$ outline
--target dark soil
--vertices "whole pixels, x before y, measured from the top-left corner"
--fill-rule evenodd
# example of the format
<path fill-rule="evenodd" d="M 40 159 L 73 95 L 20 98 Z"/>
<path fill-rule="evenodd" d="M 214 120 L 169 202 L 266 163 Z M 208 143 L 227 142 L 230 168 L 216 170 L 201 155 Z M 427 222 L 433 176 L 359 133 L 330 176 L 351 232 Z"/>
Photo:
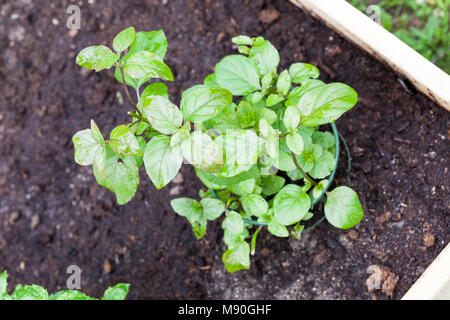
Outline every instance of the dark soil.
<path fill-rule="evenodd" d="M 67 266 L 75 264 L 82 268 L 82 290 L 98 297 L 106 287 L 117 282 L 131 282 L 130 299 L 179 298 L 386 299 L 389 289 L 368 292 L 366 284 L 368 266 L 376 264 L 390 269 L 390 277 L 384 283 L 394 289 L 393 298 L 400 298 L 449 241 L 449 113 L 412 89 L 406 90 L 392 71 L 286 1 L 215 1 L 207 0 L 175 1 L 82 1 L 82 29 L 76 34 L 66 28 L 66 9 L 72 1 L 0 1 L 0 270 L 9 270 L 11 288 L 18 283 L 41 284 L 54 291 L 65 287 Z M 76 165 L 73 159 L 72 134 L 89 126 L 92 117 L 104 132 L 125 121 L 129 105 L 121 103 L 117 96 L 122 87 L 114 80 L 111 70 L 97 74 L 83 71 L 75 63 L 75 56 L 84 47 L 100 43 L 109 44 L 117 32 L 132 24 L 139 30 L 164 29 L 169 41 L 167 62 L 174 72 L 175 82 L 169 84 L 173 102 L 178 100 L 183 90 L 202 81 L 221 57 L 234 52 L 230 39 L 237 34 L 263 35 L 280 50 L 282 69 L 299 60 L 319 65 L 322 80 L 346 82 L 360 94 L 359 104 L 337 122 L 351 149 L 353 160 L 352 173 L 346 177 L 344 160 L 336 183 L 349 185 L 358 191 L 366 213 L 362 223 L 352 231 L 341 231 L 325 223 L 300 241 L 274 238 L 266 232 L 261 232 L 251 270 L 228 275 L 222 266 L 221 255 L 224 249 L 219 223 L 210 223 L 206 238 L 200 241 L 195 239 L 186 220 L 170 210 L 169 201 L 178 190 L 183 196 L 194 196 L 201 185 L 188 165 L 182 168 L 184 182 L 178 186 L 172 183 L 161 191 L 156 191 L 142 169 L 140 186 L 134 200 L 125 206 L 118 206 L 112 193 L 97 185 L 89 168 Z"/>

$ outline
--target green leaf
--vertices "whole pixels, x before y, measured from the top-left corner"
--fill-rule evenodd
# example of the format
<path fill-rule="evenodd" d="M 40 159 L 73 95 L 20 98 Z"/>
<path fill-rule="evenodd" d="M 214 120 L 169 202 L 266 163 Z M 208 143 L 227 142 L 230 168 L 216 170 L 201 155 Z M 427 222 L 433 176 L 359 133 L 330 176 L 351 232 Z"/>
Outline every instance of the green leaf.
<path fill-rule="evenodd" d="M 274 219 L 271 219 L 268 223 L 268 231 L 272 234 L 278 237 L 287 237 L 289 236 L 289 232 L 287 228 L 279 223 Z"/>
<path fill-rule="evenodd" d="M 179 214 L 186 217 L 192 226 L 194 234 L 197 239 L 201 239 L 204 235 L 206 231 L 207 224 L 207 220 L 212 220 L 218 218 L 222 214 L 225 209 L 225 207 L 221 201 L 221 200 L 209 198 L 205 198 L 201 200 L 201 204 L 196 201 L 196 200 L 188 198 L 179 198 L 171 201 L 171 205 L 174 210 Z M 212 206 L 209 209 L 208 206 Z"/>
<path fill-rule="evenodd" d="M 252 165 L 257 162 L 260 148 L 261 140 L 252 130 L 231 129 L 227 131 L 226 136 L 219 136 L 215 141 L 220 141 L 224 138 L 223 144 L 226 156 L 226 163 L 232 165 L 236 164 L 241 165 Z"/>
<path fill-rule="evenodd" d="M 160 78 L 164 80 L 173 81 L 173 75 L 170 69 L 163 61 L 161 57 L 154 53 L 149 51 L 139 51 L 130 56 L 126 62 L 125 66 L 123 68 L 124 73 L 133 78 L 137 79 L 141 79 Z"/>
<path fill-rule="evenodd" d="M 204 219 L 201 219 L 193 221 L 188 221 L 191 223 L 193 232 L 196 238 L 199 239 L 203 238 L 204 234 L 205 236 L 207 225 L 207 220 L 203 218 Z"/>
<path fill-rule="evenodd" d="M 273 163 L 274 166 L 280 170 L 285 171 L 290 171 L 296 169 L 296 167 L 293 161 L 291 151 L 287 145 L 286 140 L 287 139 L 280 139 L 279 142 L 279 149 L 278 154 L 279 158 L 277 162 Z"/>
<path fill-rule="evenodd" d="M 91 120 L 91 129 L 87 129 L 79 131 L 72 138 L 74 146 L 74 154 L 75 162 L 80 165 L 91 165 L 95 162 L 101 164 L 106 156 L 106 146 L 105 141 L 100 131 L 97 126 L 93 120 Z"/>
<path fill-rule="evenodd" d="M 319 158 L 315 161 L 314 166 L 310 171 L 309 169 L 309 173 L 313 178 L 318 179 L 322 179 L 328 176 L 334 168 L 335 166 L 335 160 L 333 154 L 328 151 L 324 150 L 323 150 Z"/>
<path fill-rule="evenodd" d="M 224 236 L 223 240 L 226 245 L 227 245 L 228 249 L 236 248 L 236 247 L 240 246 L 242 242 L 245 242 L 245 238 L 249 236 L 248 231 L 245 227 L 243 231 L 244 232 L 237 234 L 232 233 L 225 230 L 224 231 Z"/>
<path fill-rule="evenodd" d="M 298 106 L 301 116 L 301 123 L 306 126 L 316 126 L 332 122 L 336 120 L 345 112 L 353 107 L 356 103 L 358 99 L 357 93 L 350 86 L 340 83 L 334 83 L 324 86 L 320 86 L 306 92 L 299 101 Z"/>
<path fill-rule="evenodd" d="M 0 274 L 0 297 L 7 294 L 7 280 L 8 278 L 7 271 L 5 271 Z"/>
<path fill-rule="evenodd" d="M 326 179 L 325 180 L 321 180 L 317 185 L 315 185 L 312 191 L 312 197 L 316 199 L 320 197 L 324 189 L 328 185 L 329 181 Z"/>
<path fill-rule="evenodd" d="M 49 296 L 48 300 L 97 300 L 97 299 L 90 297 L 83 293 L 77 290 L 62 290 L 60 291 L 55 293 Z"/>
<path fill-rule="evenodd" d="M 264 98 L 265 94 L 265 93 L 261 91 L 259 91 L 252 93 L 249 97 L 251 102 L 254 104 L 256 104 L 262 100 Z"/>
<path fill-rule="evenodd" d="M 93 168 L 94 174 L 97 181 L 100 185 L 105 187 L 116 194 L 117 204 L 122 205 L 130 201 L 133 197 L 139 184 L 139 166 L 134 156 L 121 156 L 119 162 L 119 156 L 108 146 L 105 160 L 103 166 L 98 166 L 95 162 Z"/>
<path fill-rule="evenodd" d="M 216 142 L 212 140 L 210 136 L 200 131 L 195 131 L 190 134 L 190 138 L 186 140 L 182 144 L 182 149 L 183 155 L 189 163 L 203 171 L 212 172 L 216 172 L 220 171 L 223 167 L 223 154 L 221 150 Z"/>
<path fill-rule="evenodd" d="M 275 175 L 272 175 L 268 176 L 262 176 L 261 178 L 261 182 L 262 194 L 267 197 L 275 194 L 283 187 L 285 183 L 285 179 L 282 177 Z"/>
<path fill-rule="evenodd" d="M 194 234 L 197 239 L 202 239 L 206 232 L 207 222 L 208 221 L 204 218 L 193 221 L 190 221 L 191 224 L 193 229 Z"/>
<path fill-rule="evenodd" d="M 178 214 L 182 216 L 187 218 L 189 220 L 193 220 L 197 219 L 196 217 L 200 216 L 202 212 L 202 208 L 200 204 L 196 200 L 189 198 L 178 198 L 177 199 L 173 199 L 170 203 L 174 211 Z"/>
<path fill-rule="evenodd" d="M 301 235 L 304 229 L 304 225 L 296 224 L 292 230 L 291 233 L 292 236 L 298 240 L 302 239 L 301 238 Z"/>
<path fill-rule="evenodd" d="M 204 171 L 198 169 L 194 167 L 194 171 L 196 172 L 197 176 L 200 180 L 208 189 L 217 190 L 221 190 L 225 188 L 227 187 L 224 185 L 217 184 L 208 179 L 212 177 L 215 178 L 217 177 L 213 174 L 208 173 Z"/>
<path fill-rule="evenodd" d="M 94 70 L 97 72 L 102 70 L 111 68 L 117 61 L 119 59 L 119 55 L 113 52 L 108 47 L 100 45 L 101 46 L 91 46 L 84 49 L 77 55 L 76 60 L 77 64 L 90 70 Z"/>
<path fill-rule="evenodd" d="M 244 100 L 239 103 L 237 111 L 237 115 L 240 127 L 241 129 L 249 128 L 254 126 L 256 122 L 256 114 L 255 110 L 253 106 L 250 102 Z"/>
<path fill-rule="evenodd" d="M 232 38 L 231 40 L 234 44 L 241 45 L 251 45 L 253 44 L 253 40 L 249 37 L 244 35 L 240 35 Z"/>
<path fill-rule="evenodd" d="M 158 135 L 153 137 L 147 145 L 144 155 L 144 163 L 147 174 L 157 189 L 161 189 L 171 181 L 176 175 L 181 167 L 183 159 L 181 155 L 173 152 L 170 146 L 170 137 L 162 135 Z"/>
<path fill-rule="evenodd" d="M 226 230 L 228 232 L 234 234 L 240 234 L 245 231 L 244 230 L 244 223 L 241 215 L 234 211 L 230 211 L 225 219 L 223 220 L 222 224 L 222 228 Z"/>
<path fill-rule="evenodd" d="M 159 82 L 156 82 L 152 83 L 147 86 L 146 87 L 141 94 L 141 100 L 143 100 L 149 96 L 161 96 L 168 99 L 169 98 L 167 86 L 163 83 Z"/>
<path fill-rule="evenodd" d="M 289 69 L 289 73 L 293 82 L 298 84 L 302 84 L 305 80 L 307 80 L 311 78 L 318 78 L 320 73 L 318 69 L 313 65 L 305 63 L 293 63 Z"/>
<path fill-rule="evenodd" d="M 142 155 L 142 150 L 141 152 L 140 146 L 134 134 L 131 130 L 127 125 L 120 125 L 111 131 L 109 144 L 114 152 L 121 154 L 126 156 L 135 154 Z"/>
<path fill-rule="evenodd" d="M 126 64 L 128 58 L 136 52 L 144 50 L 149 51 L 155 53 L 163 60 L 167 50 L 167 40 L 163 30 L 158 30 L 156 31 L 144 32 L 142 31 L 137 33 L 129 51 L 121 60 L 122 65 Z M 139 87 L 144 83 L 148 81 L 151 78 L 141 79 L 135 79 L 126 75 L 125 76 L 125 80 L 126 84 L 135 88 Z M 121 83 L 123 82 L 120 70 L 116 68 L 114 75 L 117 80 Z"/>
<path fill-rule="evenodd" d="M 46 289 L 40 286 L 34 285 L 29 285 L 21 286 L 23 285 L 18 285 L 10 297 L 14 300 L 48 300 L 49 295 Z"/>
<path fill-rule="evenodd" d="M 234 248 L 228 250 L 222 255 L 222 260 L 228 272 L 235 272 L 244 269 L 250 269 L 250 247 L 247 242 L 243 241 L 240 245 Z"/>
<path fill-rule="evenodd" d="M 265 119 L 261 119 L 259 125 L 259 133 L 261 137 L 263 140 L 264 146 L 267 153 L 272 159 L 278 159 L 279 153 L 279 146 L 278 131 L 272 128 L 272 127 Z"/>
<path fill-rule="evenodd" d="M 200 170 L 196 170 L 197 174 L 202 181 L 206 180 L 218 186 L 230 186 L 241 182 L 249 179 L 257 177 L 259 174 L 258 166 L 254 165 L 248 170 L 233 176 L 227 177 L 223 177 Z"/>
<path fill-rule="evenodd" d="M 247 55 L 250 53 L 250 48 L 246 46 L 239 46 L 238 49 L 239 53 Z"/>
<path fill-rule="evenodd" d="M 287 172 L 288 177 L 293 181 L 295 181 L 299 180 L 303 178 L 303 174 L 296 168 L 295 169 L 288 171 Z"/>
<path fill-rule="evenodd" d="M 290 150 L 296 154 L 298 155 L 302 153 L 304 148 L 304 144 L 303 139 L 300 134 L 299 134 L 296 132 L 292 132 L 286 136 L 286 143 Z"/>
<path fill-rule="evenodd" d="M 250 50 L 249 58 L 253 59 L 257 63 L 260 75 L 264 75 L 270 72 L 276 72 L 276 70 L 280 61 L 280 57 L 278 52 L 276 48 L 267 40 L 261 41 L 255 41 L 255 42 Z"/>
<path fill-rule="evenodd" d="M 252 179 L 245 180 L 237 184 L 231 185 L 229 187 L 233 194 L 244 196 L 254 192 L 254 191 L 256 184 L 256 179 L 252 178 Z"/>
<path fill-rule="evenodd" d="M 308 212 L 302 219 L 302 221 L 306 221 L 311 219 L 314 215 L 312 212 L 308 211 Z"/>
<path fill-rule="evenodd" d="M 220 87 L 217 82 L 216 79 L 216 77 L 214 73 L 212 73 L 205 77 L 204 82 L 203 84 L 206 85 L 210 87 Z"/>
<path fill-rule="evenodd" d="M 163 30 L 156 30 L 148 32 L 142 31 L 137 33 L 129 52 L 127 55 L 130 56 L 134 53 L 140 51 L 144 50 L 152 52 L 158 55 L 163 60 L 167 51 L 168 43 L 165 34 Z"/>
<path fill-rule="evenodd" d="M 327 201 L 324 209 L 327 220 L 335 227 L 343 229 L 348 229 L 358 224 L 363 219 L 363 209 L 359 199 L 357 193 L 350 188 L 345 186 L 341 186 L 336 188 L 327 194 Z"/>
<path fill-rule="evenodd" d="M 275 197 L 273 206 L 274 210 L 274 217 L 280 224 L 285 225 L 290 225 L 295 223 L 301 220 L 309 210 L 311 205 L 311 201 L 308 195 L 303 191 L 301 187 L 293 184 L 288 184 L 279 191 Z"/>
<path fill-rule="evenodd" d="M 224 204 L 221 200 L 217 199 L 209 198 L 205 198 L 201 200 L 202 212 L 203 216 L 208 220 L 214 220 L 218 218 L 225 210 L 225 206 Z"/>
<path fill-rule="evenodd" d="M 330 132 L 326 131 L 326 132 L 317 131 L 312 134 L 313 143 L 321 145 L 324 149 L 328 149 L 332 148 L 335 144 L 335 140 L 334 135 Z"/>
<path fill-rule="evenodd" d="M 145 151 L 146 145 L 146 141 L 144 137 L 142 136 L 138 136 L 136 137 L 139 144 L 140 148 L 142 152 L 142 153 L 140 156 L 139 154 L 135 155 L 134 156 L 135 159 L 139 168 L 141 168 L 141 167 L 143 163 L 143 154 Z"/>
<path fill-rule="evenodd" d="M 218 130 L 219 132 L 226 133 L 226 130 L 231 129 L 236 129 L 240 128 L 240 124 L 238 116 L 236 110 L 236 106 L 233 102 L 223 109 L 221 113 L 220 113 L 215 117 L 210 119 L 204 123 L 207 128 Z"/>
<path fill-rule="evenodd" d="M 238 96 L 247 95 L 261 88 L 259 81 L 258 69 L 256 63 L 251 59 L 241 55 L 231 55 L 222 59 L 215 67 L 215 73 L 217 82 L 221 87 L 230 91 L 233 95 Z"/>
<path fill-rule="evenodd" d="M 292 132 L 296 130 L 300 122 L 300 113 L 297 107 L 293 106 L 289 106 L 285 111 L 283 119 L 283 122 L 289 132 Z"/>
<path fill-rule="evenodd" d="M 266 105 L 270 107 L 271 106 L 273 106 L 280 102 L 284 100 L 284 97 L 281 96 L 277 94 L 270 94 L 267 99 L 266 101 Z"/>
<path fill-rule="evenodd" d="M 130 27 L 126 29 L 117 34 L 115 38 L 113 40 L 113 49 L 118 53 L 120 53 L 124 51 L 131 45 L 135 38 L 135 31 L 134 27 Z"/>
<path fill-rule="evenodd" d="M 269 124 L 273 124 L 277 119 L 277 114 L 272 110 L 268 108 L 263 108 L 263 110 L 261 112 L 261 119 L 265 119 Z"/>
<path fill-rule="evenodd" d="M 181 105 L 181 111 L 185 119 L 195 123 L 205 121 L 217 116 L 222 110 L 232 102 L 232 95 L 228 90 L 215 87 L 210 87 L 206 85 L 196 85 L 183 92 L 180 107 Z"/>
<path fill-rule="evenodd" d="M 143 102 L 143 113 L 154 129 L 164 134 L 173 134 L 181 126 L 183 119 L 182 113 L 181 112 L 176 105 L 166 98 L 161 96 L 156 95 L 154 96 L 148 96 Z"/>
<path fill-rule="evenodd" d="M 259 46 L 263 44 L 264 44 L 265 40 L 262 36 L 257 36 L 259 37 L 253 38 L 254 42 L 254 45 Z"/>
<path fill-rule="evenodd" d="M 243 197 L 242 201 L 242 205 L 245 212 L 251 215 L 259 217 L 267 213 L 268 209 L 268 204 L 265 199 L 261 196 L 257 194 L 251 194 L 244 197 Z"/>
<path fill-rule="evenodd" d="M 297 130 L 297 132 L 301 135 L 305 142 L 308 140 L 308 143 L 305 143 L 305 145 L 308 144 L 308 145 L 312 144 L 312 138 L 311 138 L 315 131 L 315 128 L 313 127 L 309 127 L 300 125 Z"/>
<path fill-rule="evenodd" d="M 129 86 L 130 86 L 136 89 L 143 85 L 146 82 L 150 80 L 150 78 L 138 79 L 133 78 L 129 76 L 126 74 L 124 74 L 125 83 Z M 118 82 L 123 83 L 122 76 L 122 74 L 119 68 L 116 68 L 114 74 L 115 77 Z M 124 63 L 125 62 L 122 62 L 122 66 Z M 123 59 L 122 57 L 122 61 L 124 61 Z"/>
<path fill-rule="evenodd" d="M 184 123 L 189 125 L 188 129 L 186 125 L 181 128 L 176 130 L 174 134 L 171 137 L 170 143 L 170 147 L 171 147 L 173 152 L 182 152 L 181 148 L 183 143 L 184 142 L 189 139 L 190 139 L 190 122 Z"/>
<path fill-rule="evenodd" d="M 305 145 L 305 146 L 302 152 L 297 158 L 299 164 L 302 169 L 306 172 L 310 172 L 314 168 L 315 164 L 320 162 L 320 158 L 322 154 L 325 150 L 319 145 L 315 144 L 311 144 L 309 145 Z M 329 165 L 328 159 L 325 166 Z"/>
<path fill-rule="evenodd" d="M 284 96 L 288 93 L 291 86 L 291 78 L 289 72 L 286 70 L 284 70 L 279 76 L 277 83 L 277 90 L 280 95 Z"/>
<path fill-rule="evenodd" d="M 264 75 L 261 80 L 261 83 L 262 89 L 267 90 L 271 85 L 274 78 L 274 74 L 273 72 L 269 72 L 265 74 Z"/>
<path fill-rule="evenodd" d="M 323 81 L 317 80 L 311 79 L 313 80 L 308 80 L 304 81 L 300 87 L 297 87 L 290 91 L 287 101 L 285 102 L 285 106 L 287 107 L 293 105 L 293 106 L 297 106 L 300 99 L 305 93 L 317 87 L 326 86 L 326 85 Z"/>
<path fill-rule="evenodd" d="M 114 286 L 109 288 L 105 290 L 102 300 L 125 300 L 129 290 L 130 284 L 123 283 L 119 283 Z"/>

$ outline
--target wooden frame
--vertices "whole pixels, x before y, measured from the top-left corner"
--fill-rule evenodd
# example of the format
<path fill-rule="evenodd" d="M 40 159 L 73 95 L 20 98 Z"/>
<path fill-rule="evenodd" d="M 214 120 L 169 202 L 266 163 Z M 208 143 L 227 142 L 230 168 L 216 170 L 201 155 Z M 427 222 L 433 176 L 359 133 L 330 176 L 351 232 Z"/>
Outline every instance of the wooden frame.
<path fill-rule="evenodd" d="M 418 53 L 381 26 L 344 0 L 289 0 L 294 4 L 325 23 L 331 28 L 375 57 L 390 66 L 394 71 L 407 78 L 420 91 L 446 109 L 450 111 L 450 76 Z M 450 243 L 449 243 L 402 299 L 409 300 L 450 299 Z"/>
<path fill-rule="evenodd" d="M 402 300 L 450 300 L 450 243 L 446 247 L 432 263 L 415 283 L 403 297 Z"/>
<path fill-rule="evenodd" d="M 450 111 L 450 76 L 374 21 L 344 0 L 290 0 L 291 2 L 325 23 L 331 28 L 375 57 L 389 65 L 393 70 L 405 77 L 420 91 L 446 109 Z"/>

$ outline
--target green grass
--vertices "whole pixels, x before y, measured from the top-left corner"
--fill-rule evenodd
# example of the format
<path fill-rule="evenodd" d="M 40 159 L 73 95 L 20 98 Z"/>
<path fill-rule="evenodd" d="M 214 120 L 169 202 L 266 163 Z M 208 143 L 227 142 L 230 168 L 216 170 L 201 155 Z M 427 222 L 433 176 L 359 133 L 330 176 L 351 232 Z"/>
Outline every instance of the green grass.
<path fill-rule="evenodd" d="M 393 33 L 399 38 L 438 66 L 447 73 L 450 73 L 450 35 L 449 20 L 450 0 L 348 0 L 349 2 L 362 11 L 366 13 L 370 5 L 376 4 L 380 9 L 380 17 L 381 23 L 385 28 Z"/>

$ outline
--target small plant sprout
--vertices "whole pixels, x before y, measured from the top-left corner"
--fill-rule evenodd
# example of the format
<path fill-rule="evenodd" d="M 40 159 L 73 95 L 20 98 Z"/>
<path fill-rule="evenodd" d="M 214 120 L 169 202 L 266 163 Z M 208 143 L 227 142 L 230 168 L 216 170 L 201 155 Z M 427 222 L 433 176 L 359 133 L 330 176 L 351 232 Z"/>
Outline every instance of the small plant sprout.
<path fill-rule="evenodd" d="M 74 137 L 75 161 L 82 165 L 92 165 L 98 183 L 115 192 L 118 204 L 124 204 L 131 200 L 139 183 L 139 168 L 143 163 L 147 174 L 157 189 L 161 189 L 175 177 L 184 161 L 194 166 L 195 172 L 206 188 L 199 191 L 199 199 L 180 198 L 170 201 L 174 211 L 188 220 L 196 237 L 200 240 L 206 232 L 208 222 L 223 217 L 224 241 L 227 247 L 222 259 L 229 272 L 250 268 L 250 255 L 255 253 L 257 236 L 265 229 L 277 237 L 299 236 L 326 219 L 335 227 L 345 229 L 355 226 L 363 218 L 363 210 L 357 194 L 348 187 L 342 186 L 329 191 L 336 172 L 340 149 L 338 132 L 334 122 L 357 103 L 357 93 L 348 85 L 341 83 L 327 84 L 318 79 L 319 71 L 315 66 L 304 63 L 296 63 L 278 73 L 280 58 L 278 51 L 270 42 L 261 37 L 238 36 L 232 39 L 240 54 L 226 56 L 215 66 L 214 73 L 207 76 L 202 83 L 183 91 L 179 107 L 169 100 L 166 86 L 159 82 L 148 85 L 141 94 L 139 87 L 152 78 L 173 80 L 172 74 L 163 60 L 167 45 L 163 31 L 141 32 L 135 33 L 132 27 L 118 34 L 113 43 L 114 52 L 105 47 L 89 47 L 80 52 L 76 63 L 97 71 L 115 66 L 115 77 L 123 83 L 130 101 L 135 108 L 129 123 L 118 126 L 111 132 L 109 140 L 105 140 L 93 120 L 90 128 L 76 133 Z M 323 201 L 325 214 L 321 216 L 312 212 L 319 201 Z M 126 85 L 136 88 L 137 104 L 133 100 Z M 329 123 L 332 131 L 318 130 Z M 307 220 L 315 221 L 309 227 L 304 226 Z M 129 46 L 128 53 L 122 55 Z"/>
<path fill-rule="evenodd" d="M 98 300 L 87 295 L 77 290 L 62 290 L 50 295 L 45 288 L 37 285 L 17 285 L 11 295 L 8 295 L 7 290 L 7 278 L 8 276 L 6 271 L 0 274 L 0 300 Z M 120 283 L 106 289 L 101 300 L 124 300 L 128 293 L 130 284 Z"/>

